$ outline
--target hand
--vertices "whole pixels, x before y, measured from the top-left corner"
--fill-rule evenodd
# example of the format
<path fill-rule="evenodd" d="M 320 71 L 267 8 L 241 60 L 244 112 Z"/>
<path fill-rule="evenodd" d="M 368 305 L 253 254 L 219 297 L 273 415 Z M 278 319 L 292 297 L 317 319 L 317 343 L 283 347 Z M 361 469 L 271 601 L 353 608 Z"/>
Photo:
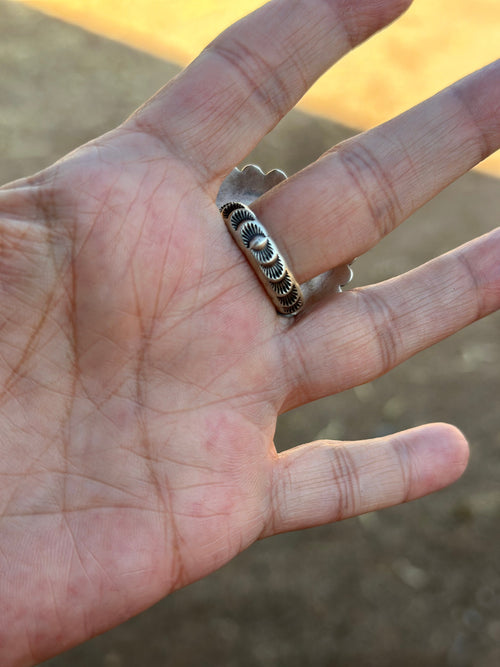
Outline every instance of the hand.
<path fill-rule="evenodd" d="M 324 296 L 295 321 L 278 317 L 253 273 L 226 230 L 214 202 L 222 179 L 296 102 L 318 75 L 350 48 L 399 14 L 406 2 L 361 0 L 354 14 L 350 3 L 274 1 L 225 32 L 187 69 L 119 128 L 88 144 L 37 175 L 0 188 L 1 254 L 0 401 L 0 653 L 4 666 L 33 664 L 124 621 L 175 589 L 210 573 L 260 537 L 340 519 L 415 498 L 448 484 L 460 475 L 468 457 L 464 437 L 450 425 L 431 425 L 373 441 L 348 443 L 314 442 L 278 455 L 272 443 L 278 413 L 367 381 L 500 306 L 499 230 L 384 284 Z M 498 61 L 397 119 L 340 145 L 254 204 L 256 212 L 289 257 L 297 278 L 302 282 L 362 254 L 432 196 L 499 146 L 500 67 Z"/>

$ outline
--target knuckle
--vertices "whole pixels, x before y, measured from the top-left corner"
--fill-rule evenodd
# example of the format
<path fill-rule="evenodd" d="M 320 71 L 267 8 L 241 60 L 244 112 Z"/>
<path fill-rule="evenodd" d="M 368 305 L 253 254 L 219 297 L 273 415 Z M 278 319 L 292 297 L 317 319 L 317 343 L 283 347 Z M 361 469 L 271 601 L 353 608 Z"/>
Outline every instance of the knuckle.
<path fill-rule="evenodd" d="M 397 502 L 405 503 L 413 498 L 413 491 L 415 484 L 416 473 L 414 465 L 414 458 L 411 454 L 407 441 L 396 434 L 391 437 L 392 449 L 396 458 L 397 471 L 400 479 L 400 487 L 402 491 L 402 495 Z"/>
<path fill-rule="evenodd" d="M 500 131 L 499 108 L 492 100 L 491 96 L 485 95 L 485 91 L 490 91 L 490 87 L 485 85 L 485 81 L 491 74 L 495 75 L 496 69 L 493 65 L 481 71 L 478 75 L 473 75 L 456 83 L 448 89 L 449 93 L 458 104 L 458 120 L 463 125 L 464 143 L 469 155 L 474 155 L 476 163 L 485 159 L 498 147 L 498 138 Z"/>
<path fill-rule="evenodd" d="M 397 365 L 400 356 L 401 344 L 398 334 L 397 315 L 387 301 L 380 296 L 372 293 L 369 296 L 362 292 L 358 292 L 364 300 L 364 309 L 368 326 L 368 334 L 370 339 L 376 347 L 374 356 L 378 361 L 379 374 L 384 374 L 392 368 Z"/>
<path fill-rule="evenodd" d="M 399 221 L 403 216 L 403 210 L 390 176 L 376 157 L 369 148 L 358 140 L 354 139 L 342 143 L 333 150 L 337 156 L 354 187 L 354 191 L 358 195 L 375 232 L 377 240 L 385 236 L 396 227 Z"/>
<path fill-rule="evenodd" d="M 361 505 L 361 487 L 359 475 L 354 461 L 350 455 L 346 447 L 339 445 L 329 447 L 330 461 L 332 471 L 331 476 L 333 484 L 336 509 L 335 521 L 339 521 L 357 514 Z"/>
<path fill-rule="evenodd" d="M 456 255 L 456 260 L 459 266 L 459 274 L 465 274 L 465 280 L 468 287 L 466 291 L 472 295 L 475 301 L 475 312 L 473 316 L 474 321 L 480 319 L 490 312 L 485 297 L 485 292 L 483 282 L 479 276 L 477 267 L 470 261 L 466 252 L 458 252 Z"/>
<path fill-rule="evenodd" d="M 292 98 L 284 74 L 280 73 L 281 69 L 241 41 L 234 41 L 230 43 L 216 41 L 209 47 L 212 52 L 224 62 L 235 81 L 236 85 L 233 104 L 240 106 L 243 99 L 245 105 L 249 105 L 253 113 L 261 113 L 264 108 L 267 115 L 271 115 L 274 122 L 278 122 L 292 104 Z M 226 103 L 231 104 L 231 95 L 229 91 Z M 241 90 L 246 91 L 242 97 Z"/>

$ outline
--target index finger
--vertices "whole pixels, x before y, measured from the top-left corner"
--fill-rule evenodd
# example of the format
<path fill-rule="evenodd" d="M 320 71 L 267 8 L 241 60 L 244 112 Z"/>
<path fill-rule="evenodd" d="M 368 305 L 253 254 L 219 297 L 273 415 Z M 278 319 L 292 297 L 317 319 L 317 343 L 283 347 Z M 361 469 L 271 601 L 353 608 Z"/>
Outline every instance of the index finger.
<path fill-rule="evenodd" d="M 410 4 L 410 0 L 273 0 L 228 29 L 212 42 L 188 68 L 158 93 L 131 118 L 136 127 L 162 139 L 178 156 L 194 165 L 205 180 L 216 185 L 230 169 L 246 156 L 264 135 L 269 132 L 298 101 L 317 78 L 345 53 L 396 17 Z"/>

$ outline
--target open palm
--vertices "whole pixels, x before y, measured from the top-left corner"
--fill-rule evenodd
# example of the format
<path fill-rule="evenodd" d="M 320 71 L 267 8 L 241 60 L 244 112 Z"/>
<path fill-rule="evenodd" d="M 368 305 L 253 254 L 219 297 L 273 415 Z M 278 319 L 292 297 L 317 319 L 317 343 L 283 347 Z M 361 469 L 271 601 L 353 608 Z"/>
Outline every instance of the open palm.
<path fill-rule="evenodd" d="M 86 145 L 39 174 L 0 189 L 0 284 L 2 308 L 0 330 L 0 527 L 1 599 L 0 654 L 5 665 L 30 665 L 129 618 L 169 592 L 214 570 L 260 537 L 350 516 L 420 496 L 453 481 L 465 467 L 468 451 L 462 435 L 450 426 L 432 425 L 368 443 L 312 443 L 278 455 L 272 441 L 278 413 L 372 379 L 422 349 L 499 307 L 500 281 L 496 259 L 500 242 L 498 230 L 393 281 L 340 294 L 325 294 L 295 320 L 278 317 L 248 265 L 226 230 L 214 201 L 222 179 L 295 103 L 315 79 L 347 50 L 400 13 L 406 3 L 360 1 L 357 15 L 342 2 L 288 2 L 276 0 L 227 31 L 186 70 L 118 129 Z M 403 116 L 338 147 L 255 203 L 256 212 L 285 250 L 301 283 L 363 253 L 439 190 L 499 146 L 499 63 L 462 81 Z"/>

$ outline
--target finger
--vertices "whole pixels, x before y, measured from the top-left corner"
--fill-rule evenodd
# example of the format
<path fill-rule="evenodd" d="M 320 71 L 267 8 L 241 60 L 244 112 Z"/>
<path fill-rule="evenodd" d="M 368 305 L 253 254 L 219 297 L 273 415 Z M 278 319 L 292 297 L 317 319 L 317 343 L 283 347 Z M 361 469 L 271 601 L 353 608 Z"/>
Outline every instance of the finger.
<path fill-rule="evenodd" d="M 282 411 L 296 406 L 369 381 L 383 374 L 406 359 L 500 307 L 500 227 L 496 230 L 397 278 L 372 286 L 338 294 L 312 308 L 311 312 L 289 329 L 282 341 L 282 353 L 286 363 L 288 394 Z"/>
<path fill-rule="evenodd" d="M 317 162 L 284 183 L 251 206 L 289 257 L 295 274 L 300 281 L 305 281 L 368 250 L 412 213 L 457 178 L 500 147 L 500 59 L 488 67 L 473 74 L 395 119 L 366 133 L 341 144 Z"/>
<path fill-rule="evenodd" d="M 468 447 L 465 438 L 456 428 L 445 424 L 431 424 L 378 439 L 349 443 L 319 441 L 289 450 L 279 455 L 275 465 L 269 508 L 269 516 L 263 536 L 310 527 L 340 520 L 401 503 L 429 494 L 454 482 L 464 472 L 468 459 Z"/>
<path fill-rule="evenodd" d="M 161 91 L 133 117 L 135 126 L 157 136 L 197 167 L 204 179 L 210 180 L 226 173 L 245 157 L 256 144 L 297 102 L 316 79 L 342 55 L 392 20 L 410 4 L 410 0 L 358 0 L 352 3 L 341 0 L 273 0 L 227 30 L 208 46 L 184 72 Z"/>

